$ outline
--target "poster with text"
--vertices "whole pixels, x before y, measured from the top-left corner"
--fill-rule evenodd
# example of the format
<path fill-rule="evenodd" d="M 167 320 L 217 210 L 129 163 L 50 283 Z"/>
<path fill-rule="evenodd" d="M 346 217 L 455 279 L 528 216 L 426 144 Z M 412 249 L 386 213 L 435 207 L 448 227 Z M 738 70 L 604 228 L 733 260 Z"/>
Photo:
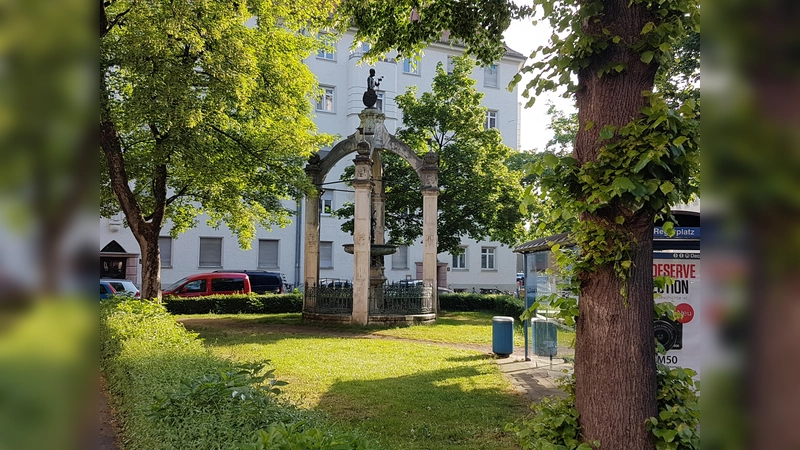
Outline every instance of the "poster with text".
<path fill-rule="evenodd" d="M 671 302 L 683 316 L 675 322 L 665 318 L 656 319 L 654 326 L 656 338 L 667 350 L 666 355 L 657 355 L 658 360 L 670 367 L 686 367 L 697 371 L 699 375 L 703 362 L 704 335 L 702 314 L 699 290 L 700 252 L 672 251 L 654 252 L 653 277 L 666 276 L 673 278 L 674 283 L 662 289 L 654 286 L 655 302 Z"/>

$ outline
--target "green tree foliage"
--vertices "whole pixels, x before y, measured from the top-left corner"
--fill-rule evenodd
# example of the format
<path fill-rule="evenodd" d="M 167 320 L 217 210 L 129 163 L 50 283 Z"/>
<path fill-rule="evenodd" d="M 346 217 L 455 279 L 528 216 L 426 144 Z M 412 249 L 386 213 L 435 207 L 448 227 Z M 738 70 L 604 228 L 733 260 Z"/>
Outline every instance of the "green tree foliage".
<path fill-rule="evenodd" d="M 686 35 L 678 37 L 673 52 L 673 58 L 662 65 L 656 75 L 655 86 L 662 93 L 672 108 L 676 108 L 690 99 L 695 101 L 699 109 L 700 91 L 699 87 L 700 79 L 700 33 L 689 29 Z"/>
<path fill-rule="evenodd" d="M 195 225 L 197 215 L 206 213 L 214 227 L 225 223 L 238 237 L 241 248 L 248 248 L 258 226 L 285 225 L 289 214 L 280 201 L 300 194 L 308 185 L 302 168 L 309 155 L 330 139 L 317 133 L 310 113 L 316 80 L 301 60 L 317 48 L 318 41 L 299 29 L 312 30 L 318 17 L 327 17 L 333 2 L 327 1 L 307 3 L 288 1 L 195 2 L 186 0 L 146 2 L 119 0 L 103 3 L 101 21 L 101 212 L 105 217 L 122 209 L 127 223 L 139 243 L 143 258 L 143 298 L 160 297 L 158 237 L 164 224 L 169 220 L 173 236 Z"/>
<path fill-rule="evenodd" d="M 462 237 L 468 237 L 477 240 L 488 238 L 510 245 L 514 244 L 522 231 L 519 206 L 522 192 L 519 172 L 510 170 L 504 163 L 511 153 L 511 149 L 503 144 L 499 130 L 484 128 L 487 109 L 481 105 L 483 94 L 475 89 L 475 81 L 470 75 L 475 65 L 471 58 L 453 58 L 454 66 L 451 74 L 447 73 L 441 63 L 437 67 L 431 91 L 417 97 L 415 86 L 395 99 L 403 114 L 404 127 L 396 134 L 421 156 L 431 149 L 440 156 L 438 238 L 438 251 L 459 254 Z M 406 162 L 394 154 L 384 152 L 384 178 L 386 182 L 386 221 L 390 242 L 411 244 L 422 236 L 422 198 L 418 176 Z M 348 206 L 337 213 L 340 217 L 352 217 L 352 207 Z M 345 231 L 352 231 L 352 221 L 342 225 Z M 350 171 L 342 176 L 348 179 Z"/>
<path fill-rule="evenodd" d="M 553 131 L 553 137 L 546 143 L 546 150 L 553 153 L 564 154 L 571 152 L 573 148 L 575 137 L 579 129 L 578 124 L 577 113 L 571 113 L 567 114 L 557 109 L 553 103 L 549 102 L 547 113 L 550 117 L 550 124 L 547 128 Z"/>
<path fill-rule="evenodd" d="M 513 171 L 523 172 L 524 176 L 521 180 L 524 191 L 520 206 L 523 217 L 531 224 L 525 233 L 525 239 L 530 240 L 549 236 L 571 230 L 574 225 L 574 218 L 567 219 L 553 218 L 550 212 L 557 208 L 551 197 L 542 192 L 538 186 L 541 175 L 536 171 L 544 165 L 544 158 L 554 156 L 554 152 L 548 151 L 541 152 L 531 151 L 512 152 L 505 164 Z"/>

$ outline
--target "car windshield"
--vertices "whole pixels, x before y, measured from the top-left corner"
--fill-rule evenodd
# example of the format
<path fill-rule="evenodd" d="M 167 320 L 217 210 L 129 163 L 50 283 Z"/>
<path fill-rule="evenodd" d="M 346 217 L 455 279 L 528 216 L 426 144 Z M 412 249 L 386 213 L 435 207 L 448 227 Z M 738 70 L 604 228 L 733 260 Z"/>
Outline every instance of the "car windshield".
<path fill-rule="evenodd" d="M 185 283 L 188 279 L 188 277 L 185 277 L 170 285 L 163 290 L 170 291 L 172 291 L 178 288 L 181 284 Z"/>

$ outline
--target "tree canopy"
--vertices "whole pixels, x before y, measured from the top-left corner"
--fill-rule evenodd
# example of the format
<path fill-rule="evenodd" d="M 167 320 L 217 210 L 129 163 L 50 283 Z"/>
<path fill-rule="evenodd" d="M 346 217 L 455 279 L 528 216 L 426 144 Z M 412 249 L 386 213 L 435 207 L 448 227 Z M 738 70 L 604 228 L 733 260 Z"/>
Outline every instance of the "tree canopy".
<path fill-rule="evenodd" d="M 316 132 L 311 109 L 317 81 L 302 60 L 319 46 L 310 29 L 333 9 L 330 1 L 303 3 L 288 1 L 195 2 L 186 0 L 167 2 L 143 2 L 119 0 L 103 3 L 101 22 L 101 212 L 105 217 L 122 210 L 143 251 L 143 296 L 150 297 L 161 293 L 151 266 L 157 264 L 157 242 L 161 228 L 169 220 L 173 236 L 193 226 L 198 215 L 206 213 L 214 227 L 224 223 L 237 235 L 241 247 L 248 248 L 258 225 L 265 227 L 286 222 L 288 215 L 280 200 L 296 197 L 309 186 L 303 167 L 309 155 L 330 139 Z"/>

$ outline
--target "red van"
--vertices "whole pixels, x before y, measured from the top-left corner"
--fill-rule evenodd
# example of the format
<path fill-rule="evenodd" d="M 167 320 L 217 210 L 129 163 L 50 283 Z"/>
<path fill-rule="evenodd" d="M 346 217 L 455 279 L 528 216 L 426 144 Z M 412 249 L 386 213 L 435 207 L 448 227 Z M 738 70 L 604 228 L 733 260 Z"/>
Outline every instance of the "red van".
<path fill-rule="evenodd" d="M 248 293 L 252 292 L 250 281 L 248 275 L 241 273 L 203 273 L 188 276 L 174 283 L 161 291 L 163 296 L 196 297 L 221 294 Z"/>

